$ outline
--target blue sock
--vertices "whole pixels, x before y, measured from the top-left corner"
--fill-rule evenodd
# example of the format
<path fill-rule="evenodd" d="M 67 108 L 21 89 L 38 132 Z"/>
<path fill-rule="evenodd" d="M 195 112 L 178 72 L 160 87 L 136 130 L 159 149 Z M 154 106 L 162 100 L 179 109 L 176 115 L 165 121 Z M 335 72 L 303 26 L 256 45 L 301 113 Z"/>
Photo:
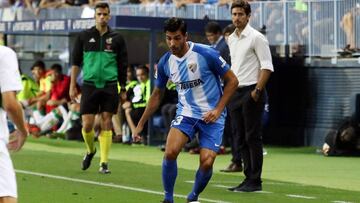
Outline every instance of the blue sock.
<path fill-rule="evenodd" d="M 212 175 L 212 167 L 211 169 L 207 171 L 203 171 L 200 169 L 199 168 L 196 174 L 195 181 L 192 191 L 188 196 L 187 199 L 191 201 L 195 201 L 197 200 L 200 193 L 204 190 L 210 179 Z"/>
<path fill-rule="evenodd" d="M 175 181 L 177 176 L 177 164 L 176 160 L 168 160 L 164 158 L 163 160 L 162 167 L 162 178 L 165 195 L 165 200 L 172 202 L 173 202 L 173 197 Z"/>

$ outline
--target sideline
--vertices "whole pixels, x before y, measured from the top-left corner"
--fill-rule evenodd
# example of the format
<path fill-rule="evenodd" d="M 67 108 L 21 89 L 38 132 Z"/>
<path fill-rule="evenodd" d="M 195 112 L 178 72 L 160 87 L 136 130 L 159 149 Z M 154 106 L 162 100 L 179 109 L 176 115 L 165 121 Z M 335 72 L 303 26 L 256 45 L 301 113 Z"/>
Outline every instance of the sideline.
<path fill-rule="evenodd" d="M 132 187 L 121 185 L 114 184 L 110 183 L 105 183 L 93 181 L 67 177 L 48 174 L 22 170 L 15 170 L 17 174 L 18 173 L 30 175 L 39 176 L 55 179 L 68 181 L 73 182 L 83 183 L 101 186 L 117 188 L 121 189 L 134 191 L 159 195 L 163 196 L 163 192 L 161 192 L 150 190 Z M 219 200 L 215 200 L 203 198 L 199 198 L 199 200 L 204 202 L 219 203 L 230 203 L 232 202 L 228 202 Z M 186 195 L 174 194 L 174 197 L 177 197 L 185 199 L 188 197 Z"/>

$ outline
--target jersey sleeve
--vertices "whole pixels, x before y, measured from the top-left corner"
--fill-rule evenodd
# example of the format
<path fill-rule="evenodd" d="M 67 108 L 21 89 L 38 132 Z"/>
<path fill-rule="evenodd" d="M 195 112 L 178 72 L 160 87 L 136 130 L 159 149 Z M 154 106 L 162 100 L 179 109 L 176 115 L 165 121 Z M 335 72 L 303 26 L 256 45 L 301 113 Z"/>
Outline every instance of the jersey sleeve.
<path fill-rule="evenodd" d="M 10 49 L 8 49 L 8 50 L 0 59 L 0 87 L 2 94 L 3 92 L 14 91 L 18 91 L 22 90 L 22 86 L 21 79 L 18 66 L 18 59 L 17 61 L 16 53 Z"/>
<path fill-rule="evenodd" d="M 156 73 L 155 74 L 155 86 L 161 89 L 165 88 L 169 77 L 166 75 L 165 70 L 165 69 L 169 56 L 168 57 L 169 53 L 162 58 L 158 64 Z"/>
<path fill-rule="evenodd" d="M 230 67 L 226 62 L 219 54 L 217 51 L 210 48 L 209 49 L 207 52 L 207 57 L 206 55 L 209 65 L 210 69 L 216 74 L 222 76 L 230 69 Z"/>
<path fill-rule="evenodd" d="M 83 60 L 83 43 L 81 39 L 81 37 L 82 33 L 79 33 L 75 40 L 74 45 L 72 52 L 72 65 L 76 65 L 75 66 L 81 67 Z"/>

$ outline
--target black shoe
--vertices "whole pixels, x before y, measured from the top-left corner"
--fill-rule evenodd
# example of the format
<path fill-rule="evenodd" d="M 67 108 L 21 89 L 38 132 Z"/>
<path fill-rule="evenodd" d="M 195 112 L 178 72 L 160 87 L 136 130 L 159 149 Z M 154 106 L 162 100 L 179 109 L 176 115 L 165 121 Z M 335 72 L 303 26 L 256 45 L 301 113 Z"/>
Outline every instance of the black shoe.
<path fill-rule="evenodd" d="M 187 199 L 186 203 L 196 203 L 194 202 L 198 203 L 198 201 L 197 200 L 193 201 L 195 200 L 189 200 Z"/>
<path fill-rule="evenodd" d="M 108 164 L 106 163 L 101 163 L 100 170 L 99 168 L 99 173 L 106 174 L 112 173 L 111 172 L 108 168 Z"/>
<path fill-rule="evenodd" d="M 163 201 L 160 202 L 163 203 L 174 203 L 167 200 L 163 200 Z"/>
<path fill-rule="evenodd" d="M 96 147 L 95 150 L 93 153 L 88 153 L 90 154 L 87 153 L 84 157 L 82 163 L 82 170 L 85 170 L 89 168 L 91 164 L 91 162 L 93 158 L 96 153 Z"/>
<path fill-rule="evenodd" d="M 261 191 L 262 189 L 262 185 L 260 184 L 246 184 L 246 185 L 240 188 L 235 189 L 234 192 L 250 192 Z"/>
<path fill-rule="evenodd" d="M 238 190 L 243 187 L 249 182 L 245 179 L 244 181 L 237 186 L 229 188 L 228 189 L 229 191 L 233 191 Z"/>

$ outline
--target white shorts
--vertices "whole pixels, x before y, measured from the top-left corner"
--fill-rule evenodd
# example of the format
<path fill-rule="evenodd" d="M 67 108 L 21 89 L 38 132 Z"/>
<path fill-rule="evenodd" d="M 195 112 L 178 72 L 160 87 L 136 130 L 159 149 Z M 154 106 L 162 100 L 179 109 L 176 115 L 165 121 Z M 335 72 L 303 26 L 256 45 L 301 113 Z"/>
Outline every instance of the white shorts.
<path fill-rule="evenodd" d="M 0 197 L 12 197 L 17 198 L 17 188 L 15 174 L 12 162 L 10 158 L 9 153 L 6 146 L 2 140 L 0 140 Z"/>

